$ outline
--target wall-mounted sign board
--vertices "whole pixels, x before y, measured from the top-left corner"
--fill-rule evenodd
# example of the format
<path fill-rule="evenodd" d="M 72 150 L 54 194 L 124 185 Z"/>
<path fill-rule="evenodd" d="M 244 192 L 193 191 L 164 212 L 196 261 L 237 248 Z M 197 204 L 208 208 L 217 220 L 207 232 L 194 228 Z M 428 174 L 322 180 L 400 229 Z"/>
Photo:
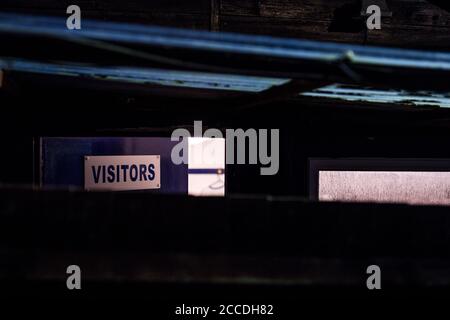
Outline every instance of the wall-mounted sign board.
<path fill-rule="evenodd" d="M 182 194 L 200 196 L 225 196 L 225 139 L 212 138 L 188 138 L 187 159 L 189 163 L 175 164 L 172 160 L 172 150 L 179 142 L 173 141 L 168 137 L 41 137 L 40 142 L 40 184 L 44 187 L 59 187 L 63 188 L 72 187 L 89 191 L 134 191 L 167 194 Z"/>
<path fill-rule="evenodd" d="M 41 168 L 40 182 L 43 187 L 59 187 L 64 188 L 71 187 L 93 191 L 132 191 L 168 194 L 188 194 L 188 164 L 175 165 L 171 160 L 171 151 L 178 142 L 171 141 L 170 137 L 42 137 L 41 141 L 40 164 Z"/>
<path fill-rule="evenodd" d="M 149 155 L 139 156 L 85 156 L 84 161 L 84 185 L 86 190 L 109 190 L 114 191 L 137 190 L 142 190 L 159 189 L 161 186 L 161 176 L 160 155 Z"/>

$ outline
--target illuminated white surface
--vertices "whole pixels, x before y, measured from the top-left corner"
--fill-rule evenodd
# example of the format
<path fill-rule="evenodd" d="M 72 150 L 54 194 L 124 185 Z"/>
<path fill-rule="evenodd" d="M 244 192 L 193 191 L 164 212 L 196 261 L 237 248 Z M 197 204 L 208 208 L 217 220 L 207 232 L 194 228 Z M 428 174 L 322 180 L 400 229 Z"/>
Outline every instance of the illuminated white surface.
<path fill-rule="evenodd" d="M 406 203 L 412 204 L 450 205 L 450 172 L 405 172 L 399 171 L 395 172 L 391 171 L 319 171 L 319 200 L 324 201 L 344 201 L 367 202 Z"/>
<path fill-rule="evenodd" d="M 221 138 L 204 138 L 194 137 L 188 139 L 189 150 L 188 157 L 188 169 L 225 169 L 225 139 Z"/>
<path fill-rule="evenodd" d="M 221 138 L 201 138 L 196 137 L 188 139 L 189 152 L 188 155 L 188 169 L 191 170 L 188 176 L 188 191 L 189 195 L 198 196 L 225 196 L 225 176 L 224 172 L 225 164 L 225 139 Z M 202 170 L 207 170 L 215 173 L 198 173 Z"/>

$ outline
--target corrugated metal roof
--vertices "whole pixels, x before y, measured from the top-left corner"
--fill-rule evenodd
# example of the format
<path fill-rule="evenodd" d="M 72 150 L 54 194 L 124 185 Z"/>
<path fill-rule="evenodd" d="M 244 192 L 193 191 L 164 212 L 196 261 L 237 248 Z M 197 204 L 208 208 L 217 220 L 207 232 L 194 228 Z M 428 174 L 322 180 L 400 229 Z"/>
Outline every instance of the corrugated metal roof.
<path fill-rule="evenodd" d="M 223 69 L 229 73 L 235 73 L 286 78 L 307 79 L 326 79 L 341 83 L 353 83 L 357 82 L 396 86 L 400 87 L 421 86 L 428 89 L 438 87 L 448 88 L 450 81 L 450 53 L 397 49 L 327 42 L 312 41 L 261 36 L 199 31 L 103 22 L 83 20 L 82 30 L 67 30 L 64 18 L 56 18 L 16 15 L 0 13 L 0 33 L 12 34 L 33 37 L 43 37 L 59 39 L 80 45 L 80 50 L 89 46 L 136 59 L 129 59 L 127 63 L 141 66 L 144 59 L 178 68 L 185 68 L 195 71 L 222 72 L 217 70 Z M 174 56 L 165 56 L 163 50 L 169 50 Z M 58 51 L 58 46 L 47 53 L 51 55 Z M 192 54 L 187 58 L 183 50 L 189 50 Z M 419 77 L 428 77 L 428 81 L 419 81 Z"/>
<path fill-rule="evenodd" d="M 102 66 L 97 56 L 87 65 L 88 55 L 84 60 L 54 63 L 26 60 L 20 55 L 29 51 L 25 45 L 17 46 L 23 51 L 13 58 L 0 58 L 0 68 L 24 72 L 82 77 L 123 82 L 195 89 L 258 93 L 287 83 L 291 80 L 303 79 L 343 84 L 324 87 L 308 92 L 301 92 L 302 96 L 321 99 L 339 99 L 352 102 L 362 101 L 383 104 L 400 104 L 416 106 L 437 106 L 446 108 L 450 106 L 450 96 L 445 91 L 450 92 L 450 53 L 385 48 L 280 38 L 165 28 L 84 20 L 82 29 L 74 31 L 67 30 L 64 19 L 7 14 L 0 13 L 0 34 L 15 34 L 62 39 L 82 45 L 79 51 L 86 46 L 124 54 L 139 59 L 128 59 L 125 66 L 119 63 L 111 66 Z M 158 68 L 141 65 L 143 59 L 155 59 L 164 66 Z M 164 57 L 159 51 L 168 49 L 175 57 Z M 203 60 L 184 61 L 196 56 L 201 53 Z M 115 46 L 119 45 L 133 45 L 133 48 Z M 186 50 L 191 50 L 188 59 L 185 54 Z M 19 44 L 27 38 L 19 37 Z M 215 56 L 202 55 L 213 52 Z M 388 87 L 393 90 L 380 89 Z"/>
<path fill-rule="evenodd" d="M 54 75 L 87 78 L 128 83 L 145 84 L 196 89 L 230 91 L 246 93 L 258 93 L 269 89 L 274 86 L 286 84 L 290 79 L 245 76 L 239 75 L 233 75 L 157 69 L 139 69 L 127 67 L 94 67 L 78 65 L 67 65 L 44 63 L 24 60 L 0 59 L 0 69 L 4 69 L 28 73 Z M 335 84 L 299 94 L 302 96 L 320 99 L 338 99 L 353 102 L 368 102 L 380 104 L 400 104 L 414 106 L 429 106 L 450 108 L 450 94 L 423 91 L 415 92 L 400 90 L 385 90 L 363 87 Z"/>
<path fill-rule="evenodd" d="M 85 38 L 124 43 L 142 44 L 150 46 L 159 46 L 194 49 L 244 54 L 311 60 L 326 62 L 338 62 L 345 60 L 354 64 L 378 66 L 407 67 L 414 69 L 434 69 L 450 71 L 450 53 L 387 48 L 347 44 L 261 36 L 190 30 L 117 23 L 83 20 L 83 29 L 74 31 L 66 29 L 66 23 L 64 18 L 31 16 L 0 13 L 0 31 L 5 32 L 51 36 L 70 39 Z"/>

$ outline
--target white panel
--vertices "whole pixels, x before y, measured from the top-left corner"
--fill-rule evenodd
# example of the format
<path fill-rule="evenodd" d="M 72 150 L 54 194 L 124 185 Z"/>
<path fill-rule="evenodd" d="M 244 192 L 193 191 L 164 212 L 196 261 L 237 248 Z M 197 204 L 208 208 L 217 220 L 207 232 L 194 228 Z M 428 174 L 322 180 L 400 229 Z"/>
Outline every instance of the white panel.
<path fill-rule="evenodd" d="M 392 203 L 433 204 L 450 205 L 450 172 L 407 172 L 399 171 L 395 172 L 391 171 L 319 171 L 319 200 L 324 201 L 387 202 Z"/>
<path fill-rule="evenodd" d="M 225 166 L 225 139 L 221 138 L 205 138 L 195 137 L 187 139 L 189 140 L 188 167 L 190 171 L 188 177 L 188 191 L 189 195 L 200 196 L 225 196 L 225 176 L 224 172 Z M 204 172 L 201 170 L 207 170 Z"/>

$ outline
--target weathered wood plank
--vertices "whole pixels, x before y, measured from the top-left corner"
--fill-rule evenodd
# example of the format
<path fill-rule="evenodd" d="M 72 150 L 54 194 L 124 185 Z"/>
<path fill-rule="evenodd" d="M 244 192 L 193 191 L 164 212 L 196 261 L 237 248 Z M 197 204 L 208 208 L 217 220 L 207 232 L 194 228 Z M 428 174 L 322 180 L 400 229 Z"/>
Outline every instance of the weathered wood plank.
<path fill-rule="evenodd" d="M 209 12 L 210 5 L 209 0 L 183 1 L 175 0 L 132 0 L 128 1 L 110 0 L 80 0 L 75 2 L 84 10 L 92 10 L 104 11 L 108 10 L 117 11 L 122 11 L 123 13 L 132 12 L 158 12 L 194 14 L 202 13 L 205 14 Z M 64 9 L 68 6 L 74 3 L 74 1 L 66 0 L 40 0 L 36 1 L 24 0 L 2 0 L 0 4 L 0 8 L 19 9 L 33 8 L 36 9 Z"/>
<path fill-rule="evenodd" d="M 144 12 L 128 13 L 124 14 L 123 12 L 113 11 L 108 12 L 90 11 L 82 11 L 82 18 L 101 20 L 104 21 L 127 22 L 171 27 L 184 28 L 203 30 L 208 30 L 210 26 L 210 15 L 197 15 L 177 13 L 164 13 L 166 14 L 158 13 L 148 13 Z M 22 11 L 23 13 L 41 15 L 62 16 L 59 10 L 47 10 L 29 9 Z"/>
<path fill-rule="evenodd" d="M 237 32 L 253 34 L 268 35 L 272 35 L 280 37 L 287 37 L 307 39 L 323 40 L 341 42 L 364 43 L 364 32 L 353 33 L 335 32 L 329 32 L 329 22 L 317 21 L 297 21 L 290 19 L 275 19 L 263 17 L 249 17 L 221 16 L 221 30 L 228 32 Z"/>
<path fill-rule="evenodd" d="M 329 22 L 295 21 L 288 19 L 271 19 L 256 17 L 248 17 L 222 16 L 221 21 L 221 30 L 229 32 L 243 32 L 251 34 L 262 34 L 307 39 L 342 42 L 363 43 L 380 45 L 410 47 L 437 49 L 450 49 L 450 31 L 446 28 L 440 28 L 419 26 L 397 25 L 386 23 L 382 30 L 367 31 L 367 40 L 365 40 L 365 32 L 329 32 Z"/>
<path fill-rule="evenodd" d="M 287 18 L 317 21 L 330 21 L 335 19 L 338 10 L 347 11 L 347 16 L 355 18 L 359 16 L 361 7 L 359 1 L 326 0 L 254 0 L 252 1 L 246 0 L 245 5 L 237 6 L 230 5 L 235 2 L 231 0 L 225 0 L 222 12 L 225 15 L 237 15 L 258 16 L 272 18 Z M 442 27 L 450 27 L 450 13 L 445 11 L 434 5 L 424 0 L 411 1 L 399 0 L 392 0 L 388 2 L 389 8 L 393 13 L 392 22 L 398 24 L 419 25 Z M 253 8 L 252 12 L 247 9 Z"/>
<path fill-rule="evenodd" d="M 97 7 L 101 10 L 112 10 L 125 12 L 130 11 L 157 12 L 193 14 L 208 14 L 210 10 L 210 0 L 183 1 L 175 0 L 134 0 L 130 1 L 114 0 L 96 0 Z"/>
<path fill-rule="evenodd" d="M 81 0 L 76 3 L 82 8 L 82 18 L 97 19 L 107 21 L 119 21 L 185 28 L 200 29 L 209 29 L 210 25 L 210 0 L 200 0 L 193 3 L 170 0 L 155 0 L 151 1 L 141 0 L 134 0 L 125 2 L 114 0 L 110 1 L 100 0 Z M 66 16 L 66 7 L 74 1 L 62 1 L 48 0 L 36 1 L 14 0 L 15 1 L 5 0 L 0 3 L 0 11 L 18 12 L 32 14 L 45 15 Z"/>
<path fill-rule="evenodd" d="M 339 0 L 330 0 L 326 1 L 318 0 L 260 0 L 260 15 L 265 17 L 288 18 L 304 19 L 325 20 L 332 20 L 334 11 L 338 8 L 348 4 Z"/>
<path fill-rule="evenodd" d="M 233 0 L 221 0 L 221 10 L 222 14 L 227 15 L 249 15 L 254 16 L 259 15 L 259 2 L 256 0 L 243 0 L 239 1 Z"/>
<path fill-rule="evenodd" d="M 450 45 L 450 13 L 422 0 L 413 1 L 395 0 L 388 2 L 389 9 L 393 12 L 393 16 L 382 20 L 382 30 L 372 31 L 367 31 L 367 40 L 365 35 L 366 31 L 363 19 L 360 15 L 360 6 L 356 5 L 354 1 L 328 0 L 260 0 L 246 1 L 244 6 L 231 6 L 232 0 L 224 0 L 227 5 L 222 11 L 222 30 L 226 31 L 262 34 L 331 41 L 364 43 L 381 45 L 449 49 Z M 249 12 L 250 7 L 259 8 Z"/>
<path fill-rule="evenodd" d="M 29 1 L 23 0 L 3 0 L 0 4 L 0 9 L 13 9 L 17 10 L 30 9 L 58 9 L 65 10 L 69 5 L 74 4 L 73 1 L 63 0 L 59 1 L 51 0 Z M 92 9 L 96 8 L 96 1 L 92 0 L 80 0 L 75 2 L 77 5 L 88 10 L 92 10 Z"/>
<path fill-rule="evenodd" d="M 382 30 L 372 30 L 367 32 L 367 43 L 375 45 L 400 46 L 405 47 L 413 47 L 431 49 L 450 50 L 450 31 L 446 28 L 439 28 L 419 26 L 410 26 L 386 24 Z"/>
<path fill-rule="evenodd" d="M 438 7 L 433 5 L 426 1 L 400 1 L 397 0 L 388 2 L 389 7 L 393 14 L 392 19 L 392 24 L 403 25 L 426 26 L 441 27 L 445 27 L 450 29 L 450 13 L 443 10 Z"/>
<path fill-rule="evenodd" d="M 103 20 L 108 21 L 118 21 L 138 23 L 172 27 L 208 30 L 210 26 L 210 16 L 208 15 L 176 13 L 162 13 L 140 12 L 123 14 L 123 12 L 115 11 L 113 12 L 109 12 L 102 17 Z M 88 18 L 98 18 L 98 12 L 92 12 L 91 16 L 85 15 Z"/>

